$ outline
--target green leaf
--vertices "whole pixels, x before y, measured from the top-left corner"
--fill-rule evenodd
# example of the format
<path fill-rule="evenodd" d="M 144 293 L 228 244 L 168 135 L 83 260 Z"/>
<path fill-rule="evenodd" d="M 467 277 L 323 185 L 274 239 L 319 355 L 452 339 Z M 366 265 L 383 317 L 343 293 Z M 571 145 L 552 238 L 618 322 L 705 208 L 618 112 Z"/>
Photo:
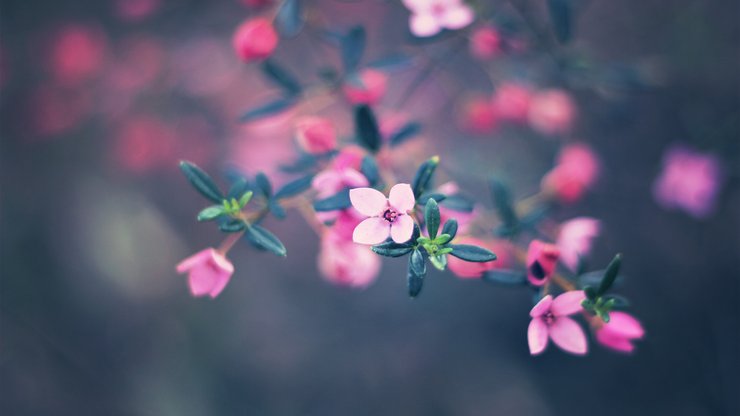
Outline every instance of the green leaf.
<path fill-rule="evenodd" d="M 597 292 L 598 295 L 603 295 L 610 289 L 614 282 L 617 277 L 621 264 L 621 254 L 617 254 L 610 263 L 607 267 L 606 271 Z"/>
<path fill-rule="evenodd" d="M 371 108 L 366 105 L 355 106 L 354 113 L 355 133 L 360 143 L 369 150 L 375 153 L 381 148 L 381 137 L 376 118 Z"/>
<path fill-rule="evenodd" d="M 420 196 L 416 201 L 418 205 L 425 206 L 427 203 L 429 199 L 433 199 L 438 203 L 442 202 L 441 201 L 445 200 L 446 196 L 443 194 L 430 192 L 432 193 L 426 193 Z"/>
<path fill-rule="evenodd" d="M 266 59 L 261 66 L 262 70 L 268 77 L 285 91 L 288 95 L 292 96 L 300 94 L 302 88 L 300 84 L 292 74 L 272 59 Z"/>
<path fill-rule="evenodd" d="M 333 211 L 348 208 L 351 206 L 351 201 L 349 197 L 349 189 L 345 189 L 330 197 L 320 200 L 315 201 L 313 205 L 315 211 Z"/>
<path fill-rule="evenodd" d="M 414 249 L 411 254 L 408 265 L 407 276 L 407 281 L 409 296 L 413 298 L 419 295 L 423 285 L 423 280 L 426 274 L 426 267 L 423 255 L 418 249 Z"/>
<path fill-rule="evenodd" d="M 521 286 L 526 285 L 527 281 L 526 274 L 520 271 L 495 269 L 485 272 L 481 277 L 485 281 L 497 284 L 509 286 Z"/>
<path fill-rule="evenodd" d="M 250 225 L 247 230 L 246 235 L 250 242 L 257 247 L 271 252 L 279 256 L 287 256 L 287 250 L 283 244 L 276 236 L 266 229 L 258 225 Z"/>
<path fill-rule="evenodd" d="M 460 195 L 453 195 L 445 198 L 442 204 L 444 207 L 449 209 L 453 211 L 460 212 L 468 213 L 473 211 L 474 207 L 474 202 Z"/>
<path fill-rule="evenodd" d="M 180 161 L 180 168 L 190 183 L 205 197 L 215 203 L 221 203 L 224 197 L 209 175 L 194 164 L 187 161 Z"/>
<path fill-rule="evenodd" d="M 244 177 L 240 177 L 234 180 L 228 192 L 226 197 L 227 199 L 236 198 L 243 196 L 245 192 L 249 191 L 249 183 Z"/>
<path fill-rule="evenodd" d="M 385 57 L 370 62 L 365 66 L 377 69 L 381 69 L 386 71 L 390 71 L 407 68 L 413 64 L 413 60 L 411 56 L 398 54 Z"/>
<path fill-rule="evenodd" d="M 376 162 L 374 157 L 368 155 L 362 159 L 361 168 L 361 173 L 367 178 L 368 182 L 371 187 L 376 185 L 380 178 L 379 170 Z"/>
<path fill-rule="evenodd" d="M 285 218 L 286 217 L 286 213 L 284 208 L 277 201 L 271 200 L 268 204 L 268 208 L 271 214 L 275 217 L 281 220 Z"/>
<path fill-rule="evenodd" d="M 197 219 L 199 221 L 208 221 L 213 220 L 217 218 L 225 213 L 224 207 L 221 205 L 214 205 L 208 207 L 204 209 L 198 214 Z"/>
<path fill-rule="evenodd" d="M 313 174 L 309 174 L 309 175 L 296 179 L 286 184 L 277 191 L 274 196 L 275 199 L 282 199 L 291 197 L 299 194 L 309 189 L 313 180 L 314 176 Z"/>
<path fill-rule="evenodd" d="M 435 170 L 439 163 L 439 156 L 434 156 L 421 164 L 415 175 L 412 183 L 412 187 L 415 197 L 418 198 L 430 187 Z"/>
<path fill-rule="evenodd" d="M 281 5 L 275 17 L 275 21 L 274 21 L 276 29 L 282 37 L 291 37 L 295 36 L 300 32 L 304 25 L 304 20 L 300 0 L 284 0 Z"/>
<path fill-rule="evenodd" d="M 427 202 L 425 208 L 425 222 L 429 237 L 432 239 L 436 238 L 437 234 L 440 224 L 440 214 L 438 205 L 435 200 L 430 198 Z"/>
<path fill-rule="evenodd" d="M 272 186 L 270 180 L 263 172 L 258 172 L 255 178 L 255 182 L 258 188 L 261 192 L 266 198 L 270 198 L 272 195 Z"/>
<path fill-rule="evenodd" d="M 422 128 L 420 123 L 412 122 L 405 125 L 398 130 L 392 133 L 388 140 L 391 147 L 396 146 L 417 135 L 421 132 Z"/>
<path fill-rule="evenodd" d="M 566 43 L 571 39 L 572 31 L 572 0 L 548 0 L 548 6 L 550 18 L 553 25 L 554 32 L 559 42 Z"/>
<path fill-rule="evenodd" d="M 443 254 L 439 254 L 434 256 L 430 256 L 429 259 L 433 266 L 437 269 L 441 271 L 444 271 L 447 265 L 447 256 Z"/>
<path fill-rule="evenodd" d="M 239 208 L 243 208 L 251 199 L 253 195 L 253 191 L 246 191 L 240 198 L 238 202 Z"/>
<path fill-rule="evenodd" d="M 588 299 L 594 301 L 598 296 L 594 288 L 590 286 L 587 286 L 583 289 L 585 294 Z"/>
<path fill-rule="evenodd" d="M 365 49 L 366 43 L 366 33 L 364 27 L 360 26 L 356 26 L 351 28 L 346 35 L 342 37 L 340 46 L 341 50 L 341 56 L 343 65 L 345 72 L 350 72 L 356 69 L 361 59 Z"/>
<path fill-rule="evenodd" d="M 396 243 L 392 240 L 371 247 L 372 251 L 380 255 L 388 257 L 400 257 L 405 255 L 409 253 L 413 250 L 413 246 L 407 243 L 401 244 Z"/>
<path fill-rule="evenodd" d="M 611 308 L 622 309 L 629 307 L 630 303 L 628 299 L 622 296 L 616 295 L 609 295 L 602 297 L 608 301 Z"/>
<path fill-rule="evenodd" d="M 246 228 L 246 225 L 243 220 L 233 219 L 223 223 L 219 225 L 219 229 L 223 232 L 233 233 L 234 232 L 240 232 Z"/>
<path fill-rule="evenodd" d="M 274 115 L 282 112 L 293 106 L 298 101 L 293 97 L 282 97 L 273 101 L 247 111 L 238 118 L 239 122 L 244 123 L 250 122 L 262 118 Z"/>
<path fill-rule="evenodd" d="M 453 219 L 448 219 L 445 223 L 442 229 L 442 234 L 447 234 L 450 236 L 450 240 L 454 239 L 456 235 L 458 228 L 458 224 L 457 220 Z"/>
<path fill-rule="evenodd" d="M 516 231 L 519 227 L 519 221 L 513 206 L 512 201 L 511 193 L 508 187 L 497 179 L 492 179 L 488 182 L 493 196 L 495 208 L 499 217 L 508 231 Z"/>
<path fill-rule="evenodd" d="M 481 247 L 470 245 L 449 245 L 453 250 L 450 254 L 456 257 L 469 262 L 486 262 L 496 260 L 496 256 L 493 252 Z"/>

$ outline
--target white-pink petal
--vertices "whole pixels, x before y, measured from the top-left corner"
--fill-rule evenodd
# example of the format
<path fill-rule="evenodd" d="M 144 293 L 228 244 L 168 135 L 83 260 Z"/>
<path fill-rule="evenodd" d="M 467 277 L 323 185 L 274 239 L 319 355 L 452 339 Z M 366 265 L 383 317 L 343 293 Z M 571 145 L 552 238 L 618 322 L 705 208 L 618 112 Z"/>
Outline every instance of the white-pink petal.
<path fill-rule="evenodd" d="M 565 316 L 573 314 L 582 310 L 581 302 L 586 298 L 585 293 L 581 290 L 575 290 L 566 292 L 558 296 L 554 299 L 550 308 L 551 312 L 556 316 Z"/>
<path fill-rule="evenodd" d="M 376 217 L 372 217 L 364 220 L 356 226 L 353 232 L 353 241 L 360 244 L 375 245 L 383 242 L 390 236 L 390 224 L 382 218 Z"/>
<path fill-rule="evenodd" d="M 642 338 L 645 332 L 644 329 L 639 321 L 629 314 L 624 312 L 615 311 L 610 313 L 610 322 L 604 325 L 603 329 L 627 338 Z"/>
<path fill-rule="evenodd" d="M 429 37 L 439 33 L 442 28 L 441 27 L 433 15 L 429 14 L 412 14 L 409 19 L 409 25 L 411 33 L 418 37 Z"/>
<path fill-rule="evenodd" d="M 548 327 L 542 318 L 535 318 L 531 320 L 528 329 L 528 344 L 531 355 L 536 355 L 542 353 L 545 349 L 548 343 Z"/>
<path fill-rule="evenodd" d="M 396 219 L 391 226 L 391 236 L 394 242 L 401 244 L 407 242 L 411 237 L 413 233 L 414 223 L 413 219 L 408 215 L 399 215 Z"/>
<path fill-rule="evenodd" d="M 586 354 L 588 348 L 587 341 L 584 331 L 578 323 L 569 317 L 562 316 L 556 318 L 549 327 L 549 333 L 550 337 L 556 345 L 565 351 L 574 354 L 581 355 Z"/>
<path fill-rule="evenodd" d="M 473 10 L 465 4 L 459 4 L 461 5 L 449 7 L 442 17 L 439 23 L 446 28 L 454 30 L 463 28 L 472 23 L 475 17 Z"/>
<path fill-rule="evenodd" d="M 412 188 L 409 184 L 404 184 L 400 183 L 393 186 L 390 191 L 388 201 L 391 207 L 400 213 L 406 213 L 414 208 L 415 204 L 415 199 Z"/>
<path fill-rule="evenodd" d="M 550 309 L 552 302 L 552 295 L 546 295 L 532 308 L 529 315 L 533 318 L 539 317 L 545 314 L 550 311 Z"/>
<path fill-rule="evenodd" d="M 379 216 L 388 208 L 388 202 L 385 196 L 378 190 L 371 188 L 356 188 L 350 190 L 349 196 L 352 204 L 357 211 L 366 216 Z"/>

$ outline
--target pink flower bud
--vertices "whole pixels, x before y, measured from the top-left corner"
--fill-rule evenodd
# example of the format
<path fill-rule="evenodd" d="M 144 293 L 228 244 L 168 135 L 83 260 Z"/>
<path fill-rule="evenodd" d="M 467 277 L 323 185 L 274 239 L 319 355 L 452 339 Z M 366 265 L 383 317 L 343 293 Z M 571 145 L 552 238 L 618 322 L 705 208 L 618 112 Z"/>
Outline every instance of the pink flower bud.
<path fill-rule="evenodd" d="M 534 95 L 531 100 L 528 115 L 528 119 L 531 127 L 542 134 L 549 135 L 554 135 L 566 133 L 570 130 L 576 114 L 576 108 L 572 99 L 565 91 L 552 89 L 539 92 Z"/>
<path fill-rule="evenodd" d="M 604 323 L 600 328 L 596 330 L 596 340 L 601 344 L 611 349 L 622 352 L 631 353 L 634 349 L 633 341 L 644 337 L 645 332 L 639 321 L 629 314 L 624 312 L 614 311 L 609 313 L 610 319 L 608 323 Z"/>
<path fill-rule="evenodd" d="M 559 154 L 556 167 L 543 177 L 541 185 L 543 192 L 556 196 L 562 203 L 572 203 L 581 198 L 585 191 L 591 188 L 598 178 L 600 167 L 600 163 L 594 152 L 588 145 L 581 143 L 576 143 L 564 147 Z"/>
<path fill-rule="evenodd" d="M 373 105 L 378 103 L 385 95 L 387 87 L 387 77 L 384 73 L 377 70 L 368 68 L 361 71 L 356 80 L 352 80 L 344 84 L 343 89 L 345 95 L 348 101 L 353 104 L 362 104 Z"/>
<path fill-rule="evenodd" d="M 474 30 L 471 37 L 469 46 L 471 54 L 476 58 L 480 60 L 489 60 L 494 58 L 501 53 L 501 36 L 495 28 L 491 26 L 483 26 Z"/>
<path fill-rule="evenodd" d="M 310 154 L 322 154 L 330 151 L 334 149 L 336 145 L 336 132 L 333 124 L 329 119 L 318 117 L 303 117 L 296 122 L 296 138 L 299 145 L 304 151 Z"/>
<path fill-rule="evenodd" d="M 270 56 L 278 45 L 278 36 L 272 25 L 271 20 L 264 18 L 255 18 L 246 21 L 239 26 L 235 32 L 233 38 L 233 46 L 238 56 L 245 62 L 250 62 L 264 59 Z"/>
<path fill-rule="evenodd" d="M 465 261 L 452 256 L 447 256 L 449 269 L 452 273 L 461 278 L 479 278 L 487 271 L 491 270 L 511 267 L 512 263 L 512 253 L 510 243 L 502 241 L 490 240 L 484 240 L 477 238 L 467 237 L 460 237 L 455 239 L 455 244 L 467 244 L 479 246 L 490 250 L 497 255 L 497 260 L 483 263 Z"/>
<path fill-rule="evenodd" d="M 549 281 L 554 272 L 560 254 L 557 246 L 537 240 L 533 240 L 530 244 L 528 248 L 526 265 L 527 269 L 528 281 L 535 286 L 542 286 Z"/>
<path fill-rule="evenodd" d="M 356 244 L 345 238 L 330 231 L 323 236 L 318 259 L 318 267 L 320 272 L 325 279 L 335 284 L 359 288 L 367 287 L 376 279 L 380 271 L 381 263 L 379 256 L 372 252 L 369 247 Z"/>
<path fill-rule="evenodd" d="M 214 298 L 220 294 L 229 281 L 234 270 L 232 263 L 222 254 L 212 248 L 208 248 L 197 253 L 192 256 L 185 259 L 177 265 L 176 269 L 179 274 L 188 273 L 188 284 L 193 296 L 198 297 L 207 295 Z"/>
<path fill-rule="evenodd" d="M 498 123 L 497 117 L 489 100 L 482 97 L 475 97 L 469 99 L 464 102 L 459 117 L 459 121 L 460 127 L 464 130 L 474 134 L 484 134 L 492 132 Z"/>
<path fill-rule="evenodd" d="M 90 79 L 99 73 L 104 63 L 107 45 L 104 33 L 99 28 L 80 25 L 70 25 L 61 29 L 56 35 L 51 46 L 51 52 L 50 63 L 53 74 L 58 82 L 69 85 Z"/>
<path fill-rule="evenodd" d="M 521 85 L 514 83 L 506 83 L 497 88 L 494 94 L 492 102 L 493 110 L 498 118 L 506 120 L 523 122 L 527 119 L 531 97 L 531 93 L 529 89 Z"/>

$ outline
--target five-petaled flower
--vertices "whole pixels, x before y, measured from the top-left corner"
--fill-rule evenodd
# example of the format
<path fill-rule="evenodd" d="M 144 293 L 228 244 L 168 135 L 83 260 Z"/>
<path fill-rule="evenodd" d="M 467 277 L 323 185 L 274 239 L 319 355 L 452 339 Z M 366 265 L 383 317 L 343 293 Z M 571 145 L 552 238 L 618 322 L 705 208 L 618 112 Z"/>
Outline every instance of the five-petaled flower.
<path fill-rule="evenodd" d="M 181 261 L 176 267 L 177 272 L 181 274 L 188 273 L 188 284 L 193 296 L 198 297 L 208 295 L 213 299 L 221 293 L 229 281 L 234 271 L 233 265 L 223 254 L 212 248 L 207 248 Z"/>
<path fill-rule="evenodd" d="M 355 209 L 364 215 L 370 217 L 358 224 L 353 233 L 353 241 L 362 244 L 374 245 L 384 242 L 389 236 L 397 243 L 403 243 L 408 241 L 413 233 L 414 221 L 408 212 L 414 208 L 415 198 L 412 190 L 409 184 L 397 184 L 391 188 L 388 199 L 378 190 L 371 188 L 358 188 L 350 190 L 350 200 Z"/>
<path fill-rule="evenodd" d="M 404 5 L 412 12 L 409 22 L 410 30 L 415 36 L 422 37 L 427 37 L 432 36 L 438 33 L 443 29 L 457 30 L 465 27 L 472 23 L 475 17 L 473 10 L 461 0 L 403 0 Z"/>
<path fill-rule="evenodd" d="M 537 355 L 543 352 L 547 346 L 550 338 L 559 347 L 568 352 L 579 355 L 586 354 L 588 348 L 585 334 L 580 325 L 568 316 L 582 310 L 581 302 L 585 299 L 584 291 L 568 291 L 554 298 L 550 294 L 544 297 L 530 310 L 531 321 L 528 328 L 528 343 L 531 355 Z"/>

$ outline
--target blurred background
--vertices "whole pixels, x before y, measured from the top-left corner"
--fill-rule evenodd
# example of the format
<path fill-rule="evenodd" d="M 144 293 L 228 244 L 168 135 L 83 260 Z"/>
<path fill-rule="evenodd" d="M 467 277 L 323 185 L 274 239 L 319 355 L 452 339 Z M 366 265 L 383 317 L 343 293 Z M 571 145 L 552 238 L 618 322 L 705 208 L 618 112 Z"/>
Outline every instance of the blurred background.
<path fill-rule="evenodd" d="M 299 216 L 265 223 L 285 242 L 290 255 L 283 259 L 239 245 L 230 254 L 237 273 L 217 300 L 193 299 L 173 266 L 185 256 L 221 241 L 218 231 L 193 219 L 205 204 L 181 176 L 176 161 L 188 158 L 217 175 L 230 165 L 254 173 L 293 159 L 292 113 L 245 125 L 235 121 L 242 112 L 276 95 L 257 67 L 241 63 L 231 48 L 232 31 L 246 18 L 270 12 L 270 1 L 118 0 L 1 0 L 0 5 L 0 243 L 0 413 L 7 415 L 350 415 L 405 414 L 436 415 L 620 415 L 625 414 L 740 415 L 740 271 L 740 192 L 738 188 L 740 122 L 740 5 L 737 1 L 581 1 L 570 53 L 616 68 L 632 68 L 640 82 L 570 90 L 581 111 L 573 136 L 588 143 L 601 155 L 603 174 L 596 188 L 579 203 L 559 208 L 553 215 L 559 221 L 583 214 L 603 219 L 603 231 L 592 254 L 591 268 L 602 268 L 616 252 L 624 253 L 625 283 L 620 287 L 648 332 L 634 355 L 615 354 L 593 344 L 588 358 L 573 357 L 553 348 L 541 357 L 530 357 L 525 343 L 531 294 L 436 273 L 429 276 L 422 296 L 412 301 L 406 295 L 405 262 L 385 259 L 380 279 L 364 291 L 330 285 L 316 272 L 317 239 Z M 487 72 L 464 51 L 441 66 L 399 107 L 402 93 L 422 68 L 415 66 L 389 74 L 389 92 L 377 109 L 382 118 L 400 116 L 422 122 L 424 136 L 400 150 L 399 157 L 442 155 L 445 175 L 462 183 L 488 205 L 483 178 L 490 174 L 506 176 L 520 197 L 536 192 L 542 175 L 551 167 L 557 144 L 513 128 L 489 135 L 466 134 L 452 116 L 469 96 L 493 90 Z M 408 12 L 399 1 L 304 1 L 321 24 L 341 31 L 360 23 L 368 30 L 367 60 L 408 52 L 439 56 L 455 39 L 415 45 L 408 32 Z M 677 143 L 716 155 L 725 172 L 713 212 L 700 218 L 661 206 L 651 192 L 666 150 Z M 274 57 L 308 83 L 323 64 L 339 62 L 333 50 L 308 33 L 281 41 Z M 527 56 L 497 67 L 495 73 L 549 86 L 547 58 Z M 351 134 L 351 114 L 340 106 L 328 110 L 344 136 Z M 509 2 L 489 1 L 485 7 L 515 17 Z M 533 14 L 546 30 L 546 16 L 535 3 Z"/>

